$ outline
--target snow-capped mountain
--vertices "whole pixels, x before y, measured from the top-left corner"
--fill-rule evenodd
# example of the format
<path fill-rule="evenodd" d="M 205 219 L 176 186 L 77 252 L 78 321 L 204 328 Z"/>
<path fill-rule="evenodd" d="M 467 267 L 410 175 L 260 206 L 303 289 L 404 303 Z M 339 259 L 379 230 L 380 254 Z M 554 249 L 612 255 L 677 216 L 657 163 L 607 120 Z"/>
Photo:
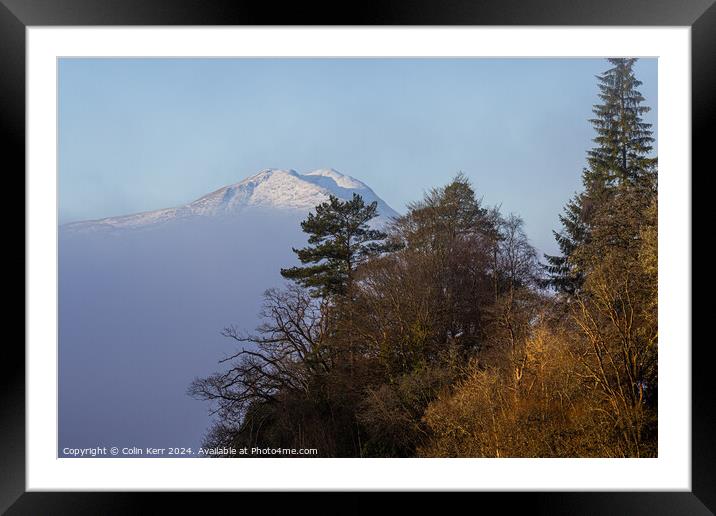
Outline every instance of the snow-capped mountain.
<path fill-rule="evenodd" d="M 373 225 L 382 225 L 398 214 L 361 181 L 332 169 L 321 169 L 302 174 L 294 170 L 274 169 L 266 169 L 240 182 L 226 186 L 185 205 L 122 216 L 70 223 L 63 226 L 63 230 L 71 232 L 88 232 L 148 228 L 177 220 L 199 217 L 214 217 L 239 214 L 247 210 L 264 209 L 307 213 L 317 205 L 328 200 L 330 194 L 347 201 L 355 193 L 360 194 L 367 203 L 377 202 L 379 216 L 374 221 Z"/>
<path fill-rule="evenodd" d="M 293 249 L 306 246 L 307 235 L 301 230 L 300 221 L 331 194 L 348 200 L 355 191 L 368 202 L 378 201 L 377 224 L 397 214 L 362 182 L 332 170 L 318 170 L 304 174 L 291 170 L 264 170 L 244 181 L 219 189 L 183 206 L 99 220 L 71 223 L 60 228 L 58 247 L 59 387 L 60 396 L 59 447 L 124 446 L 199 446 L 208 423 L 205 405 L 186 395 L 186 388 L 195 376 L 206 376 L 217 370 L 217 359 L 232 349 L 219 332 L 230 323 L 249 331 L 259 326 L 262 295 L 268 288 L 283 288 L 286 282 L 279 270 L 300 264 Z"/>

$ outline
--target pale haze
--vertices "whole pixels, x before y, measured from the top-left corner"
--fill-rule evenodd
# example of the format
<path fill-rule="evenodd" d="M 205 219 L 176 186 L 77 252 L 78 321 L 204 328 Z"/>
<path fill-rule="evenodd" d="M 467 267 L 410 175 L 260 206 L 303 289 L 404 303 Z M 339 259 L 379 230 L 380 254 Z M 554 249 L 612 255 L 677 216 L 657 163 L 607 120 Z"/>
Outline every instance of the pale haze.
<path fill-rule="evenodd" d="M 59 223 L 174 207 L 269 168 L 286 168 L 304 172 L 329 167 L 362 180 L 399 213 L 407 203 L 420 198 L 426 189 L 444 184 L 461 170 L 469 177 L 485 202 L 523 216 L 532 243 L 541 251 L 556 252 L 551 230 L 558 227 L 559 209 L 578 188 L 587 149 L 592 147 L 591 106 L 598 101 L 595 76 L 609 67 L 605 59 L 60 59 L 59 64 Z M 657 59 L 641 59 L 635 67 L 647 105 L 653 108 L 644 119 L 655 124 L 657 117 Z"/>
<path fill-rule="evenodd" d="M 185 394 L 192 380 L 220 370 L 219 360 L 237 350 L 220 332 L 231 324 L 249 332 L 257 326 L 262 292 L 284 284 L 279 269 L 296 264 L 291 248 L 306 244 L 299 223 L 313 206 L 333 195 L 349 199 L 355 192 L 377 204 L 382 219 L 404 212 L 407 204 L 462 172 L 470 179 L 484 203 L 522 216 L 528 236 L 540 252 L 556 252 L 553 235 L 561 208 L 579 188 L 586 152 L 592 145 L 591 106 L 598 101 L 595 76 L 610 66 L 601 59 L 81 59 L 59 59 L 59 450 L 92 447 L 198 447 L 211 420 L 210 406 Z M 645 58 L 635 67 L 647 105 L 653 107 L 645 121 L 656 123 L 657 61 Z"/>

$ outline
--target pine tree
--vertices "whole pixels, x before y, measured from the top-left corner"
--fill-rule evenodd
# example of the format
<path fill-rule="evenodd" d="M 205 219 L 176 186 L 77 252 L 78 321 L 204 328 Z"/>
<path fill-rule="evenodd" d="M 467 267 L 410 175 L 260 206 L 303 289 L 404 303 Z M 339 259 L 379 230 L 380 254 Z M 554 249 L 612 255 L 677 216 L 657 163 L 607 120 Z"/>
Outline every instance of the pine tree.
<path fill-rule="evenodd" d="M 597 207 L 607 202 L 615 189 L 648 182 L 653 183 L 656 172 L 656 158 L 649 157 L 654 139 L 652 135 L 651 124 L 643 122 L 642 117 L 650 108 L 641 104 L 645 100 L 637 88 L 643 83 L 635 78 L 633 68 L 636 58 L 617 58 L 608 60 L 612 67 L 597 77 L 601 103 L 593 106 L 594 119 L 589 119 L 597 134 L 593 141 L 597 144 L 587 155 L 587 166 L 582 173 L 583 191 L 568 202 L 560 219 L 562 230 L 553 232 L 561 253 L 555 256 L 545 255 L 547 262 L 546 269 L 550 277 L 549 283 L 560 292 L 573 294 L 579 290 L 584 280 L 584 272 L 575 258 L 575 250 L 589 242 L 592 222 L 592 215 Z"/>
<path fill-rule="evenodd" d="M 650 124 L 642 121 L 642 115 L 650 111 L 649 107 L 642 105 L 644 98 L 637 89 L 643 83 L 634 76 L 633 67 L 637 59 L 608 59 L 613 67 L 598 77 L 600 90 L 599 97 L 603 103 L 594 106 L 593 111 L 596 117 L 590 120 L 597 133 L 594 140 L 597 146 L 588 153 L 588 167 L 585 179 L 588 184 L 593 181 L 610 186 L 625 183 L 635 184 L 642 176 L 649 173 L 655 163 L 655 159 L 648 156 L 652 149 L 653 138 Z"/>
<path fill-rule="evenodd" d="M 368 258 L 391 248 L 382 241 L 387 237 L 386 233 L 369 227 L 368 222 L 377 216 L 377 201 L 366 205 L 361 196 L 354 193 L 351 200 L 343 201 L 334 196 L 330 196 L 329 200 L 317 206 L 301 224 L 303 231 L 310 235 L 308 239 L 309 246 L 294 250 L 302 264 L 312 264 L 306 266 L 281 269 L 282 276 L 310 289 L 314 297 L 328 297 L 346 293 L 351 285 L 356 268 Z"/>

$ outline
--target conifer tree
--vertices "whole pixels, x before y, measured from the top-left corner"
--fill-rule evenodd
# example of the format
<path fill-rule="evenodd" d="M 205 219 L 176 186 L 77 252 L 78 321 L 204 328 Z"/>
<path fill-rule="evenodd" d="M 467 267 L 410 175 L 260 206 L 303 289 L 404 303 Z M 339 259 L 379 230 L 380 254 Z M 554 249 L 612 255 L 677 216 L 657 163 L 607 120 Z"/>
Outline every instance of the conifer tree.
<path fill-rule="evenodd" d="M 597 134 L 594 140 L 597 146 L 587 153 L 589 167 L 585 176 L 587 183 L 594 181 L 609 186 L 625 183 L 634 184 L 643 176 L 649 173 L 655 163 L 655 159 L 648 156 L 652 149 L 653 138 L 650 124 L 643 122 L 642 116 L 651 109 L 641 104 L 645 100 L 637 88 L 643 83 L 634 76 L 633 67 L 637 59 L 608 59 L 613 67 L 598 77 L 601 103 L 594 106 L 593 111 L 596 117 L 590 120 Z"/>
<path fill-rule="evenodd" d="M 366 205 L 362 197 L 354 193 L 351 200 L 343 201 L 334 196 L 330 196 L 329 200 L 317 206 L 301 224 L 303 231 L 310 235 L 308 239 L 309 246 L 294 250 L 302 264 L 310 264 L 281 270 L 282 276 L 310 289 L 314 297 L 329 297 L 333 295 L 346 293 L 352 282 L 355 269 L 369 257 L 389 250 L 389 246 L 383 242 L 388 234 L 369 227 L 368 222 L 377 216 L 377 201 Z"/>
<path fill-rule="evenodd" d="M 649 156 L 652 149 L 653 138 L 650 124 L 643 121 L 641 116 L 651 109 L 641 103 L 645 100 L 637 88 L 642 84 L 634 75 L 635 58 L 617 58 L 608 60 L 612 67 L 597 77 L 601 103 L 593 106 L 594 117 L 590 121 L 597 134 L 594 140 L 596 146 L 588 152 L 587 165 L 582 174 L 584 190 L 568 202 L 560 219 L 562 231 L 553 231 L 561 253 L 555 256 L 545 255 L 551 285 L 561 292 L 571 294 L 579 290 L 584 280 L 584 272 L 574 258 L 575 250 L 589 241 L 593 214 L 596 208 L 606 202 L 615 188 L 632 186 L 646 182 L 653 183 L 656 172 L 656 159 Z"/>

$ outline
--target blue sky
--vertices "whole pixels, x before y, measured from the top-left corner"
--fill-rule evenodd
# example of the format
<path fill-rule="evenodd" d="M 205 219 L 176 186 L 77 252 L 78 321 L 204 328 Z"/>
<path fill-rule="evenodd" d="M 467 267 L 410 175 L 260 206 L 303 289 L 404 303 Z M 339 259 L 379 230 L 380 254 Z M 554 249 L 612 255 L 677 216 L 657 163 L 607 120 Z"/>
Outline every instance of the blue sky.
<path fill-rule="evenodd" d="M 540 251 L 555 252 L 551 230 L 557 227 L 560 208 L 580 186 L 580 174 L 594 133 L 588 120 L 598 96 L 595 75 L 609 67 L 604 59 L 61 59 L 59 65 L 59 223 L 180 205 L 224 185 L 240 181 L 264 168 L 293 168 L 300 172 L 331 167 L 362 180 L 395 209 L 402 212 L 407 202 L 421 198 L 426 189 L 447 183 L 460 170 L 468 176 L 486 203 L 523 216 L 531 240 Z M 657 125 L 657 59 L 642 59 L 635 68 L 647 103 L 652 109 L 645 119 Z"/>

